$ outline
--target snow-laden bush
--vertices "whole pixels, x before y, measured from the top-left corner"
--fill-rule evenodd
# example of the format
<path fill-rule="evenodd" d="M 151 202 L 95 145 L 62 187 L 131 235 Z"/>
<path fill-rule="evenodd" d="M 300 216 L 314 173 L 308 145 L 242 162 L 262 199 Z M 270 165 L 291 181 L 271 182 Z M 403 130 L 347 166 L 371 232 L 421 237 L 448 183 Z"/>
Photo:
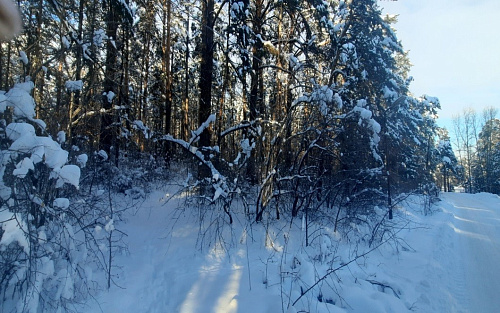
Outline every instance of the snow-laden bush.
<path fill-rule="evenodd" d="M 3 312 L 57 312 L 68 308 L 71 303 L 81 300 L 91 289 L 92 273 L 98 243 L 90 233 L 94 230 L 90 226 L 96 219 L 89 210 L 80 210 L 71 203 L 69 195 L 79 189 L 80 169 L 77 165 L 68 164 L 69 153 L 61 148 L 60 144 L 47 135 L 39 135 L 45 133 L 45 122 L 35 119 L 35 103 L 30 94 L 33 87 L 33 82 L 16 84 L 9 92 L 0 94 L 0 265 L 0 290 Z M 77 156 L 78 161 L 86 158 Z"/>

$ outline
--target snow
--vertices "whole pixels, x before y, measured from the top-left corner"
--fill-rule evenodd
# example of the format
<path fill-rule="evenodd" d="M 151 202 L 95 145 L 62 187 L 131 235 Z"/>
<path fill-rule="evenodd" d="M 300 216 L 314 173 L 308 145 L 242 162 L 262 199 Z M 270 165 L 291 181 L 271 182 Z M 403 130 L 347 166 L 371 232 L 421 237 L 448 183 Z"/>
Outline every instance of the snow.
<path fill-rule="evenodd" d="M 37 119 L 31 119 L 31 121 L 37 125 L 43 130 L 47 129 L 46 128 L 46 124 L 43 120 Z"/>
<path fill-rule="evenodd" d="M 5 185 L 3 181 L 1 182 L 0 183 L 0 199 L 6 201 L 10 198 L 12 191 L 10 187 L 6 186 Z"/>
<path fill-rule="evenodd" d="M 299 61 L 297 57 L 296 57 L 292 54 L 290 54 L 289 57 L 290 67 L 291 67 L 293 71 L 298 71 L 302 65 L 300 61 Z"/>
<path fill-rule="evenodd" d="M 370 127 L 374 134 L 376 134 L 380 133 L 381 129 L 381 125 L 375 120 L 374 119 L 370 119 L 368 123 L 369 123 Z"/>
<path fill-rule="evenodd" d="M 57 278 L 60 282 L 58 290 L 56 295 L 56 299 L 62 298 L 67 299 L 72 299 L 74 296 L 74 284 L 73 279 L 71 275 L 68 271 L 67 269 L 63 268 L 57 274 Z"/>
<path fill-rule="evenodd" d="M 77 165 L 81 168 L 85 168 L 86 166 L 87 161 L 88 163 L 88 158 L 87 154 L 82 154 L 77 156 L 76 161 Z"/>
<path fill-rule="evenodd" d="M 242 12 L 244 8 L 244 3 L 240 1 L 238 2 L 234 2 L 231 7 L 231 10 L 234 11 L 232 16 L 235 18 L 237 18 L 234 16 L 234 12 L 239 13 L 237 12 Z"/>
<path fill-rule="evenodd" d="M 150 129 L 141 121 L 140 120 L 136 120 L 132 122 L 132 126 L 133 128 L 142 132 L 146 139 L 148 139 L 150 138 L 152 133 Z"/>
<path fill-rule="evenodd" d="M 50 168 L 57 171 L 67 163 L 68 159 L 68 152 L 62 149 L 58 143 L 48 137 L 38 136 L 34 135 L 34 129 L 31 125 L 22 123 L 13 123 L 8 125 L 7 130 L 8 128 L 7 134 L 10 139 L 15 139 L 9 148 L 11 152 L 31 154 L 30 161 L 29 163 L 26 159 L 17 165 L 16 169 L 13 174 L 23 177 L 29 169 L 33 169 L 33 164 L 37 164 L 43 160 L 46 165 Z M 73 178 L 64 177 L 64 180 L 76 186 L 78 185 L 74 180 L 76 176 L 72 176 Z"/>
<path fill-rule="evenodd" d="M 10 123 L 6 128 L 5 133 L 6 131 L 7 138 L 13 141 L 17 140 L 18 139 L 23 135 L 28 134 L 32 136 L 35 136 L 35 131 L 34 127 L 30 124 L 26 123 Z"/>
<path fill-rule="evenodd" d="M 249 158 L 253 149 L 255 148 L 255 143 L 254 141 L 251 145 L 250 143 L 250 140 L 248 138 L 241 140 L 240 144 L 243 154 L 245 154 L 247 158 Z M 235 160 L 234 164 L 238 164 L 238 161 Z"/>
<path fill-rule="evenodd" d="M 48 137 L 40 137 L 33 137 L 35 140 L 37 145 L 43 146 L 45 154 L 45 163 L 49 168 L 54 169 L 62 167 L 68 160 L 68 152 L 62 149 L 59 144 Z M 12 150 L 12 145 L 11 148 Z"/>
<path fill-rule="evenodd" d="M 100 150 L 97 154 L 99 157 L 103 159 L 103 161 L 106 161 L 108 159 L 108 155 L 104 150 Z"/>
<path fill-rule="evenodd" d="M 393 90 L 390 89 L 386 86 L 384 86 L 383 89 L 384 98 L 394 100 L 398 98 L 398 93 Z"/>
<path fill-rule="evenodd" d="M 372 112 L 369 110 L 364 108 L 358 107 L 354 108 L 360 113 L 360 117 L 363 119 L 371 119 L 372 115 Z"/>
<path fill-rule="evenodd" d="M 34 281 L 33 281 L 28 290 L 27 303 L 24 304 L 20 302 L 18 305 L 17 312 L 38 313 L 39 301 L 40 296 L 39 292 L 42 288 L 44 281 L 48 279 L 53 276 L 54 272 L 54 262 L 48 257 L 42 257 L 37 263 L 37 270 Z"/>
<path fill-rule="evenodd" d="M 377 161 L 382 162 L 382 158 L 380 156 L 377 151 L 377 146 L 380 141 L 380 137 L 379 134 L 381 130 L 381 126 L 374 118 L 373 120 L 373 115 L 372 111 L 367 108 L 367 102 L 365 99 L 361 99 L 356 102 L 356 106 L 351 111 L 359 115 L 358 125 L 361 126 L 365 125 L 367 129 L 371 130 L 370 146 L 372 153 L 374 157 Z"/>
<path fill-rule="evenodd" d="M 201 312 L 360 312 L 495 312 L 500 305 L 497 292 L 500 288 L 500 269 L 496 263 L 500 258 L 500 197 L 488 194 L 445 194 L 432 215 L 423 216 L 421 198 L 411 196 L 405 204 L 396 209 L 394 224 L 399 240 L 391 241 L 352 263 L 345 265 L 356 253 L 352 248 L 359 249 L 357 256 L 371 248 L 361 242 L 356 245 L 350 244 L 337 235 L 326 230 L 307 248 L 300 242 L 304 235 L 299 225 L 269 225 L 253 224 L 249 226 L 237 223 L 225 232 L 221 224 L 219 229 L 226 237 L 230 232 L 236 235 L 234 244 L 225 247 L 213 245 L 195 249 L 200 240 L 211 240 L 209 232 L 200 236 L 197 221 L 192 214 L 175 210 L 184 199 L 180 197 L 164 202 L 176 191 L 167 188 L 152 192 L 139 211 L 130 212 L 125 231 L 128 235 L 129 254 L 114 256 L 126 275 L 121 275 L 111 289 L 98 295 L 95 302 L 85 303 L 85 312 L 180 312 L 184 313 Z M 301 295 L 301 291 L 314 284 L 329 266 L 342 267 L 318 286 L 321 296 L 314 294 L 296 301 Z M 113 224 L 111 218 L 104 227 L 107 231 Z M 322 255 L 321 260 L 314 255 Z"/>
<path fill-rule="evenodd" d="M 9 149 L 9 150 L 19 152 L 25 153 L 29 153 L 35 150 L 36 147 L 39 146 L 39 141 L 38 143 L 37 137 L 30 133 L 25 133 L 25 134 L 21 136 L 13 142 Z"/>
<path fill-rule="evenodd" d="M 64 165 L 63 167 L 59 169 L 53 171 L 57 174 L 58 178 L 56 185 L 56 189 L 61 187 L 66 183 L 70 184 L 76 187 L 77 188 L 79 188 L 80 174 L 80 169 L 78 166 L 74 165 Z"/>
<path fill-rule="evenodd" d="M 16 177 L 24 178 L 27 174 L 29 170 L 34 170 L 34 165 L 32 160 L 28 158 L 24 158 L 23 160 L 19 162 L 16 166 L 16 168 L 13 172 L 13 175 L 18 176 Z"/>
<path fill-rule="evenodd" d="M 57 134 L 57 141 L 61 144 L 65 143 L 66 141 L 66 133 L 63 131 L 59 131 Z"/>
<path fill-rule="evenodd" d="M 442 197 L 446 201 L 443 205 L 443 210 L 449 219 L 446 230 L 452 238 L 448 243 L 449 248 L 444 251 L 452 254 L 447 261 L 455 266 L 454 276 L 450 277 L 449 285 L 452 292 L 456 295 L 457 306 L 465 312 L 496 312 L 500 306 L 500 297 L 497 296 L 500 289 L 500 269 L 498 265 L 500 258 L 500 196 L 484 193 L 474 195 L 463 193 L 456 194 L 446 194 Z"/>
<path fill-rule="evenodd" d="M 70 47 L 70 42 L 66 36 L 62 36 L 62 42 L 63 46 L 65 49 L 69 49 Z"/>
<path fill-rule="evenodd" d="M 3 91 L 0 91 L 0 113 L 4 113 L 6 109 L 8 104 L 8 100 Z"/>
<path fill-rule="evenodd" d="M 65 86 L 68 91 L 71 92 L 81 91 L 83 88 L 83 82 L 82 80 L 78 80 L 76 81 L 66 81 Z"/>
<path fill-rule="evenodd" d="M 114 225 L 114 221 L 113 219 L 109 219 L 107 223 L 104 228 L 107 232 L 110 232 L 114 230 L 115 229 Z"/>
<path fill-rule="evenodd" d="M 336 103 L 338 108 L 341 109 L 343 108 L 343 102 L 339 94 L 337 93 L 335 93 L 334 98 L 335 103 Z"/>
<path fill-rule="evenodd" d="M 214 196 L 212 200 L 212 202 L 215 202 L 220 196 L 224 194 L 224 190 L 220 187 L 217 187 L 215 191 Z"/>
<path fill-rule="evenodd" d="M 8 106 L 14 107 L 14 116 L 19 119 L 20 118 L 24 118 L 30 120 L 35 117 L 35 103 L 33 99 L 29 93 L 30 93 L 34 86 L 33 82 L 28 82 L 15 84 L 13 88 L 8 91 L 5 96 L 6 96 L 9 102 Z"/>
<path fill-rule="evenodd" d="M 29 253 L 30 247 L 27 239 L 25 235 L 28 229 L 22 218 L 17 214 L 12 213 L 7 210 L 0 210 L 0 220 L 2 223 L 2 229 L 3 233 L 0 239 L 0 253 L 7 246 L 12 243 L 15 242 L 24 249 L 25 253 Z"/>
<path fill-rule="evenodd" d="M 190 142 L 189 141 L 190 144 L 194 142 L 201 134 L 205 129 L 209 127 L 210 124 L 215 122 L 216 118 L 216 116 L 215 114 L 211 114 L 206 121 L 202 123 L 198 129 L 194 131 L 191 131 L 192 135 Z"/>
<path fill-rule="evenodd" d="M 134 120 L 136 121 L 133 121 L 132 125 L 137 128 L 140 129 L 144 129 L 145 127 L 144 123 L 143 122 L 139 120 Z"/>
<path fill-rule="evenodd" d="M 90 44 L 85 43 L 81 45 L 83 52 L 83 57 L 87 60 L 93 61 L 92 60 L 91 53 L 89 49 L 90 45 Z"/>
<path fill-rule="evenodd" d="M 29 62 L 27 55 L 24 51 L 20 51 L 19 54 L 20 52 L 20 60 L 25 64 L 23 65 L 27 65 Z"/>
<path fill-rule="evenodd" d="M 68 208 L 70 203 L 69 199 L 65 198 L 57 198 L 53 200 L 53 205 L 55 208 L 66 209 Z"/>
<path fill-rule="evenodd" d="M 112 103 L 113 100 L 115 96 L 115 93 L 112 91 L 107 91 L 109 92 L 104 92 L 103 95 L 106 96 L 108 103 Z"/>
<path fill-rule="evenodd" d="M 99 29 L 94 32 L 93 42 L 96 47 L 103 48 L 104 46 L 104 41 L 108 39 L 108 38 L 104 29 Z"/>

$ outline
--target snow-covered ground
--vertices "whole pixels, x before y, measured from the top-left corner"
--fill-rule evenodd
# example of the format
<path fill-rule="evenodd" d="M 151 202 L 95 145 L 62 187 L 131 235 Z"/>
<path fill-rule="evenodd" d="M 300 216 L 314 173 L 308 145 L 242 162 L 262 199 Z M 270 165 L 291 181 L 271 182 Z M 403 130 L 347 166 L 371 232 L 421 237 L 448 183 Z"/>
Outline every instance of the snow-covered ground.
<path fill-rule="evenodd" d="M 399 241 L 390 240 L 378 249 L 327 276 L 321 283 L 296 302 L 300 295 L 332 268 L 341 267 L 353 258 L 371 249 L 366 242 L 350 242 L 323 228 L 308 247 L 304 247 L 300 222 L 288 228 L 279 226 L 255 224 L 245 227 L 245 222 L 237 221 L 232 228 L 233 240 L 227 239 L 228 250 L 213 247 L 198 250 L 200 237 L 195 210 L 178 211 L 176 201 L 164 202 L 167 191 L 155 191 L 150 194 L 140 210 L 130 216 L 129 222 L 121 228 L 128 233 L 129 254 L 116 256 L 115 263 L 121 267 L 115 285 L 85 306 L 84 312 L 180 312 L 184 313 L 205 312 L 273 313 L 282 312 L 497 312 L 500 307 L 500 265 L 500 197 L 488 194 L 444 194 L 433 215 L 423 216 L 418 202 L 410 202 L 396 211 L 396 226 L 404 228 L 398 232 Z M 211 233 L 204 237 L 205 241 L 211 239 Z M 267 241 L 264 235 L 266 226 L 268 231 Z"/>
<path fill-rule="evenodd" d="M 462 193 L 464 194 L 443 194 L 444 203 L 442 209 L 454 218 L 447 224 L 454 231 L 455 256 L 459 260 L 457 274 L 460 278 L 460 283 L 454 295 L 460 297 L 459 302 L 464 312 L 500 312 L 500 199 L 497 195 L 485 194 L 478 194 L 474 195 Z"/>

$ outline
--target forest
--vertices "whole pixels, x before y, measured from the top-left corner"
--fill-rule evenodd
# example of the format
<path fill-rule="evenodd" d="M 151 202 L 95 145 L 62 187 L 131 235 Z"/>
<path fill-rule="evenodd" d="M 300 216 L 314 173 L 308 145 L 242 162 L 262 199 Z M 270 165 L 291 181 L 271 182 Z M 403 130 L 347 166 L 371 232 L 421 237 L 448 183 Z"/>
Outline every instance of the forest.
<path fill-rule="evenodd" d="M 393 208 L 408 194 L 426 195 L 432 203 L 441 191 L 452 191 L 454 186 L 463 185 L 467 192 L 500 192 L 500 122 L 493 107 L 479 118 L 470 110 L 455 118 L 454 141 L 436 122 L 440 106 L 437 97 L 411 94 L 410 60 L 396 33 L 397 16 L 383 16 L 376 0 L 133 0 L 18 0 L 24 29 L 16 38 L 0 42 L 0 177 L 0 295 L 4 301 L 18 301 L 17 312 L 70 308 L 71 303 L 81 301 L 96 286 L 83 265 L 89 262 L 105 273 L 107 288 L 113 283 L 113 255 L 124 248 L 121 240 L 127 235 L 118 229 L 120 214 L 142 198 L 152 183 L 167 184 L 176 179 L 191 205 L 205 208 L 212 218 L 232 224 L 240 206 L 248 220 L 257 223 L 283 219 L 326 220 L 336 231 L 344 225 L 360 223 L 382 208 L 384 222 L 393 218 Z M 119 193 L 130 196 L 130 202 L 115 204 L 113 195 Z M 42 279 L 43 273 L 53 273 L 53 280 Z M 380 240 L 376 226 L 371 241 Z M 71 276 L 72 284 L 59 283 Z"/>

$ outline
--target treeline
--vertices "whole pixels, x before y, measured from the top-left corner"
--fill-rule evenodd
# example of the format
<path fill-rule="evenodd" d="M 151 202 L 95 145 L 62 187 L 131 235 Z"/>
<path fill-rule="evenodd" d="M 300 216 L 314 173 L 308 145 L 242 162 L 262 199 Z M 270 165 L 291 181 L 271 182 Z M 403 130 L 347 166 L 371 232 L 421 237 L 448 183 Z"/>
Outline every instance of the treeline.
<path fill-rule="evenodd" d="M 294 217 L 307 208 L 319 206 L 356 208 L 359 203 L 392 205 L 391 199 L 400 193 L 433 189 L 435 174 L 443 160 L 438 149 L 436 118 L 439 102 L 433 96 L 414 97 L 409 91 L 409 60 L 394 30 L 395 16 L 383 16 L 375 0 L 331 1 L 316 0 L 298 1 L 251 0 L 202 1 L 146 0 L 141 1 L 115 0 L 47 1 L 18 1 L 24 22 L 24 32 L 14 40 L 0 44 L 0 84 L 6 91 L 16 83 L 30 81 L 34 84 L 33 95 L 36 105 L 36 118 L 46 121 L 49 135 L 64 131 L 68 148 L 75 146 L 91 155 L 94 151 L 104 150 L 115 165 L 120 167 L 120 156 L 144 154 L 171 162 L 193 156 L 201 165 L 194 172 L 192 184 L 206 182 L 211 199 L 230 201 L 243 184 L 256 185 L 258 197 L 254 199 L 256 220 L 260 219 L 271 201 L 284 201 Z"/>
<path fill-rule="evenodd" d="M 456 172 L 458 177 L 457 183 L 462 185 L 467 193 L 486 192 L 500 194 L 500 121 L 497 117 L 499 110 L 493 107 L 485 108 L 479 115 L 473 108 L 466 109 L 460 114 L 454 115 L 452 133 L 454 136 L 453 144 L 458 158 L 453 162 L 457 165 L 450 167 L 451 173 Z"/>

